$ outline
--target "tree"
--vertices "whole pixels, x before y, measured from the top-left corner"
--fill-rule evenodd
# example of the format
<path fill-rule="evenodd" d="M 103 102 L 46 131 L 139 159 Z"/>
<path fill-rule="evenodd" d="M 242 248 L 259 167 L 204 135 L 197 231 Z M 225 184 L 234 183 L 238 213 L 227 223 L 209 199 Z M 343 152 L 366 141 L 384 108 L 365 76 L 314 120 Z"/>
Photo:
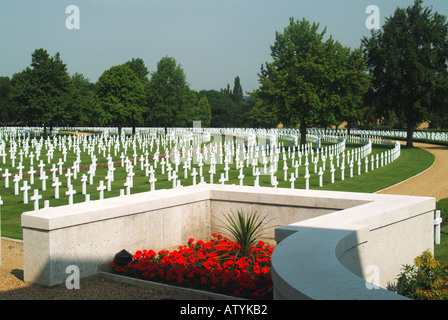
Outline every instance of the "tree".
<path fill-rule="evenodd" d="M 96 124 L 96 119 L 92 115 L 91 111 L 94 107 L 95 89 L 95 85 L 91 83 L 89 79 L 78 73 L 72 74 L 71 80 L 73 85 L 73 89 L 70 96 L 70 106 L 72 106 L 70 114 L 71 115 L 70 119 L 66 119 L 70 125 L 87 126 Z"/>
<path fill-rule="evenodd" d="M 413 5 L 405 9 L 397 8 L 393 16 L 387 19 L 382 30 L 372 31 L 370 38 L 364 37 L 362 41 L 367 55 L 370 73 L 374 76 L 372 93 L 371 95 L 380 115 L 386 116 L 393 111 L 397 115 L 400 122 L 407 130 L 407 147 L 413 147 L 413 133 L 418 124 L 430 119 L 433 110 L 438 99 L 437 95 L 442 93 L 446 95 L 447 91 L 446 81 L 448 50 L 448 26 L 445 17 L 430 9 L 422 7 L 422 0 L 415 0 Z"/>
<path fill-rule="evenodd" d="M 101 75 L 96 84 L 96 91 L 95 108 L 99 123 L 102 125 L 114 125 L 118 126 L 118 131 L 121 136 L 121 127 L 128 123 L 139 123 L 142 119 L 142 102 L 145 98 L 145 94 L 143 86 L 133 71 L 128 66 L 124 65 L 114 66 L 107 70 Z"/>
<path fill-rule="evenodd" d="M 234 82 L 234 87 L 232 93 L 232 99 L 236 105 L 240 105 L 244 98 L 243 94 L 243 90 L 241 85 L 239 76 L 236 76 Z"/>
<path fill-rule="evenodd" d="M 0 123 L 5 125 L 16 121 L 17 119 L 16 113 L 16 109 L 15 105 L 10 96 L 11 82 L 9 77 L 0 77 Z"/>
<path fill-rule="evenodd" d="M 149 81 L 148 74 L 149 76 L 149 71 L 144 62 L 142 58 L 133 58 L 124 64 L 131 69 L 134 73 L 142 85 L 145 93 L 145 99 L 141 100 L 140 106 L 141 110 L 141 116 L 138 120 L 134 118 L 131 123 L 133 130 L 133 134 L 135 134 L 135 127 L 137 123 L 142 124 L 144 119 L 148 114 L 148 110 L 147 103 L 149 92 Z"/>
<path fill-rule="evenodd" d="M 255 97 L 250 97 L 242 103 L 242 119 L 246 127 L 258 127 L 262 128 L 275 127 L 279 124 L 277 113 L 274 106 L 267 103 L 263 100 L 259 98 Z"/>
<path fill-rule="evenodd" d="M 331 52 L 332 40 L 323 41 L 325 30 L 318 34 L 319 24 L 314 23 L 311 25 L 307 20 L 295 21 L 291 17 L 289 25 L 285 28 L 283 33 L 276 32 L 275 42 L 271 49 L 272 62 L 266 62 L 265 66 L 262 65 L 259 76 L 260 88 L 255 91 L 253 95 L 264 100 L 269 104 L 273 104 L 279 119 L 285 125 L 293 126 L 300 125 L 301 141 L 302 145 L 306 143 L 306 132 L 308 127 L 320 124 L 334 123 L 335 119 L 329 103 L 329 90 L 332 76 L 331 59 L 327 59 Z"/>
<path fill-rule="evenodd" d="M 192 121 L 193 107 L 197 100 L 195 92 L 191 90 L 186 80 L 185 74 L 180 65 L 178 65 L 175 59 L 171 57 L 164 57 L 158 62 L 156 71 L 152 73 L 149 85 L 148 108 L 149 106 L 148 117 L 149 123 L 154 126 L 159 126 L 170 127 L 174 126 L 183 127 L 188 125 Z"/>
<path fill-rule="evenodd" d="M 200 99 L 205 96 L 209 102 L 211 109 L 211 120 L 210 127 L 233 127 L 233 118 L 236 116 L 233 112 L 234 104 L 231 98 L 226 89 L 221 89 L 220 91 L 214 90 L 201 90 L 198 94 L 198 98 Z"/>
<path fill-rule="evenodd" d="M 38 126 L 43 125 L 45 135 L 47 126 L 50 126 L 50 134 L 54 123 L 61 123 L 65 121 L 67 102 L 67 97 L 71 90 L 71 80 L 65 65 L 61 59 L 58 52 L 51 58 L 45 49 L 37 49 L 33 52 L 31 66 L 19 73 L 14 74 L 11 81 L 11 97 L 17 105 L 18 111 L 19 119 L 30 125 Z"/>
<path fill-rule="evenodd" d="M 197 107 L 194 108 L 194 113 L 193 120 L 200 121 L 201 121 L 201 126 L 204 127 L 209 127 L 211 122 L 211 109 L 210 104 L 206 96 L 204 96 L 200 98 L 198 102 Z"/>
<path fill-rule="evenodd" d="M 366 60 L 363 55 L 362 48 L 351 50 L 351 48 L 342 46 L 339 42 L 335 42 L 332 47 L 334 50 L 332 56 L 334 63 L 333 73 L 334 77 L 331 82 L 330 95 L 330 102 L 333 106 L 337 125 L 344 121 L 347 122 L 348 134 L 350 134 L 350 129 L 354 122 L 362 120 L 360 116 L 363 113 L 361 109 L 364 107 L 364 98 L 371 85 L 371 76 L 367 73 L 368 71 Z"/>

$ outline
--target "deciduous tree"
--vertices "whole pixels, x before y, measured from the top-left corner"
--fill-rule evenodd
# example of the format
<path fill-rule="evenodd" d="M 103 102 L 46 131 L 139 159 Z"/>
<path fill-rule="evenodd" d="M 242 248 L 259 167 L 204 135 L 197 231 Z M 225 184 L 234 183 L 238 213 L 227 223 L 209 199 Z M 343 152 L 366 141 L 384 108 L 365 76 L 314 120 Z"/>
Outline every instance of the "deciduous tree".
<path fill-rule="evenodd" d="M 406 9 L 397 8 L 393 16 L 387 18 L 382 30 L 372 30 L 370 38 L 364 37 L 362 41 L 367 55 L 370 72 L 374 77 L 372 97 L 381 115 L 385 116 L 392 111 L 397 115 L 401 123 L 407 130 L 407 147 L 413 147 L 413 134 L 416 127 L 420 123 L 430 119 L 431 113 L 439 100 L 438 95 L 447 93 L 446 81 L 447 73 L 448 45 L 448 28 L 446 17 L 422 6 L 423 1 L 415 0 L 414 4 Z"/>

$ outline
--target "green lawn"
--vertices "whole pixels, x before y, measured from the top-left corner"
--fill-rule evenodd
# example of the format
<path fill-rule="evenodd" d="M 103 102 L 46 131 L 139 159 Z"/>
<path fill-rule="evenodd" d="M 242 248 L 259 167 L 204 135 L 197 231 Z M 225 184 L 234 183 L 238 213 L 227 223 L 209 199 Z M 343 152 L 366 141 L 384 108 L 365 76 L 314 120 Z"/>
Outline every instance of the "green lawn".
<path fill-rule="evenodd" d="M 402 149 L 401 155 L 395 162 L 374 170 L 364 174 L 364 164 L 360 177 L 355 166 L 354 177 L 350 178 L 350 171 L 348 167 L 345 171 L 345 181 L 341 181 L 341 174 L 338 168 L 336 172 L 334 185 L 330 180 L 329 160 L 327 162 L 324 177 L 323 187 L 319 188 L 319 177 L 314 172 L 314 165 L 310 165 L 309 169 L 311 173 L 310 188 L 328 190 L 366 192 L 374 192 L 408 178 L 428 168 L 434 161 L 433 155 L 420 149 Z M 29 204 L 23 204 L 22 192 L 19 196 L 14 195 L 14 184 L 10 178 L 10 188 L 4 188 L 4 181 L 0 181 L 0 195 L 4 204 L 0 207 L 1 213 L 1 236 L 22 239 L 20 216 L 22 212 L 32 211 L 34 207 L 33 201 L 29 200 Z M 38 188 L 43 198 L 50 200 L 50 206 L 54 207 L 68 204 L 68 200 L 64 193 L 68 190 L 66 176 L 61 177 L 60 199 L 55 199 L 53 188 L 51 184 L 51 172 L 46 172 L 50 177 L 47 181 L 47 191 L 42 191 L 41 182 L 36 175 L 33 188 Z M 104 180 L 107 171 L 106 160 L 102 153 L 96 152 L 98 168 L 92 185 L 87 184 L 87 191 L 90 195 L 91 200 L 99 199 L 99 193 L 96 189 L 100 180 Z M 123 150 L 121 149 L 117 156 L 113 156 L 113 147 L 111 153 L 116 164 L 115 180 L 112 184 L 112 191 L 103 193 L 105 198 L 118 196 L 124 184 L 126 175 L 125 168 L 121 166 L 119 155 Z M 71 179 L 75 191 L 74 203 L 85 201 L 85 196 L 81 192 L 81 175 L 87 173 L 88 167 L 91 163 L 91 157 L 85 152 L 81 152 L 81 171 L 76 179 Z M 131 193 L 145 192 L 150 190 L 149 177 L 145 177 L 145 172 L 140 170 L 140 161 L 134 168 L 134 186 Z M 172 182 L 168 180 L 168 173 L 161 175 L 159 163 L 156 185 L 156 189 L 172 188 Z M 292 184 L 288 181 L 284 181 L 283 162 L 281 155 L 277 173 L 278 187 L 290 188 Z M 225 183 L 239 185 L 240 181 L 238 177 L 239 173 L 234 163 L 230 165 L 229 180 Z M 295 183 L 295 188 L 305 189 L 305 170 L 302 158 L 302 165 L 299 169 L 299 178 Z M 252 167 L 244 168 L 244 185 L 254 185 L 255 179 L 252 174 Z M 184 178 L 184 171 L 181 164 L 177 173 L 183 186 L 187 186 L 193 183 L 192 177 Z M 270 174 L 260 175 L 260 186 L 271 186 L 271 179 Z M 214 176 L 214 183 L 219 183 L 220 175 L 224 170 L 224 165 L 216 165 L 217 172 Z M 387 146 L 374 146 L 372 154 L 380 153 L 391 148 Z M 66 165 L 70 165 L 76 160 L 72 149 L 67 155 Z M 205 181 L 209 183 L 209 165 L 204 165 L 203 170 Z M 63 153 L 56 149 L 52 163 L 56 163 Z M 43 151 L 41 158 L 46 165 L 45 169 L 50 169 L 52 164 L 47 164 L 47 159 Z M 133 157 L 133 149 L 128 147 L 127 155 L 131 160 Z M 23 165 L 29 170 L 29 159 L 24 159 Z M 347 151 L 360 146 L 358 145 L 347 145 Z M 290 166 L 288 170 L 288 179 L 295 169 Z M 9 168 L 13 174 L 17 172 L 17 168 Z M 39 169 L 35 160 L 34 167 L 35 171 Z M 141 155 L 141 150 L 137 150 L 137 155 Z M 42 199 L 39 207 L 44 207 Z M 29 181 L 29 177 L 23 178 Z M 6 168 L 6 163 L 2 169 Z M 257 167 L 262 168 L 262 164 Z M 323 164 L 319 163 L 318 167 Z M 150 154 L 154 154 L 154 150 Z"/>
<path fill-rule="evenodd" d="M 400 157 L 395 161 L 386 166 L 360 175 L 354 175 L 354 177 L 340 181 L 334 185 L 324 184 L 323 189 L 327 190 L 338 191 L 372 193 L 393 185 L 405 180 L 427 169 L 434 163 L 435 159 L 434 155 L 424 150 L 417 148 L 405 149 L 407 148 L 402 148 Z M 347 176 L 347 169 L 346 171 L 346 178 Z"/>

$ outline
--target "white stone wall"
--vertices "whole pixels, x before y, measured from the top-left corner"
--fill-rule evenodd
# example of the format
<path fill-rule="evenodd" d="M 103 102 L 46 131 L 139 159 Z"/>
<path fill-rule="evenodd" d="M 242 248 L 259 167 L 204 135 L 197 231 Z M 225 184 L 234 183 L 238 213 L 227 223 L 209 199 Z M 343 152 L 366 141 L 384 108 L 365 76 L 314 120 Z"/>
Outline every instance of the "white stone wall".
<path fill-rule="evenodd" d="M 273 188 L 248 187 L 206 184 L 169 190 L 162 190 L 24 213 L 22 217 L 24 244 L 24 279 L 28 281 L 50 286 L 65 282 L 67 275 L 64 270 L 70 265 L 78 265 L 82 277 L 96 275 L 100 265 L 110 263 L 116 253 L 123 249 L 133 253 L 137 250 L 148 249 L 172 249 L 187 242 L 189 238 L 208 240 L 218 223 L 217 219 L 225 213 L 242 209 L 246 211 L 254 210 L 272 219 L 270 235 L 278 242 L 272 258 L 272 269 L 276 299 L 306 299 L 397 298 L 384 290 L 366 290 L 365 279 L 371 276 L 369 266 L 376 266 L 380 272 L 379 281 L 383 287 L 397 276 L 403 263 L 412 263 L 413 259 L 427 249 L 433 252 L 433 211 L 435 207 L 435 198 L 429 198 Z"/>

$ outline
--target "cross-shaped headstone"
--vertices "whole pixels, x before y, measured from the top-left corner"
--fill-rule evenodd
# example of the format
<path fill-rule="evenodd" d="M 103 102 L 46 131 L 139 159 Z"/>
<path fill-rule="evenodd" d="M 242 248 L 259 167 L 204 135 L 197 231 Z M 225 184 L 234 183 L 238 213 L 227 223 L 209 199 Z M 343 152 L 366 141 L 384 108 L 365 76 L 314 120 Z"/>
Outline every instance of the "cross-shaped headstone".
<path fill-rule="evenodd" d="M 196 185 L 196 177 L 198 174 L 195 167 L 194 169 L 193 167 L 191 175 L 193 178 L 193 185 Z"/>
<path fill-rule="evenodd" d="M 99 192 L 99 198 L 100 200 L 104 199 L 104 191 L 106 188 L 106 186 L 104 186 L 104 183 L 102 179 L 99 183 L 99 187 L 97 187 L 97 189 Z"/>
<path fill-rule="evenodd" d="M 173 179 L 173 189 L 176 188 L 177 184 L 177 177 L 178 179 L 177 173 L 175 170 L 171 176 L 172 181 Z"/>
<path fill-rule="evenodd" d="M 19 184 L 20 178 L 18 174 L 15 174 L 14 177 L 13 181 L 14 183 L 14 194 L 17 195 L 19 194 Z"/>
<path fill-rule="evenodd" d="M 44 171 L 43 169 L 45 166 L 45 165 L 41 159 L 40 162 L 38 166 L 40 169 L 40 175 L 42 175 Z"/>
<path fill-rule="evenodd" d="M 155 182 L 158 180 L 154 177 L 156 176 L 152 173 L 150 176 L 149 182 L 150 182 L 151 187 L 151 191 L 154 191 L 155 189 Z"/>
<path fill-rule="evenodd" d="M 289 180 L 291 183 L 291 189 L 294 189 L 294 184 L 296 179 L 293 172 L 292 174 L 291 172 L 291 176 Z"/>
<path fill-rule="evenodd" d="M 331 183 L 333 184 L 335 181 L 334 177 L 335 173 L 335 168 L 333 164 L 331 164 L 331 170 L 330 168 L 331 176 Z"/>
<path fill-rule="evenodd" d="M 46 181 L 48 178 L 48 177 L 45 172 L 44 170 L 42 173 L 42 174 L 39 179 L 42 180 L 42 191 L 45 191 L 46 189 Z"/>
<path fill-rule="evenodd" d="M 86 189 L 87 175 L 83 174 L 81 178 L 82 186 L 82 194 L 84 194 L 85 196 L 86 192 Z"/>
<path fill-rule="evenodd" d="M 68 187 L 68 191 L 64 192 L 66 193 L 64 194 L 69 196 L 69 205 L 72 205 L 73 203 L 73 195 L 76 194 L 76 190 L 74 190 L 72 185 L 69 185 Z"/>
<path fill-rule="evenodd" d="M 55 195 L 55 199 L 59 199 L 59 188 L 62 184 L 59 180 L 58 176 L 57 178 L 56 176 L 55 179 L 53 183 L 52 184 L 53 188 L 54 186 Z"/>
<path fill-rule="evenodd" d="M 39 200 L 42 199 L 42 195 L 40 195 L 38 194 L 39 190 L 38 189 L 34 189 L 34 193 L 32 197 L 30 197 L 30 200 L 34 201 L 34 209 L 35 211 L 39 210 Z"/>
<path fill-rule="evenodd" d="M 240 173 L 238 177 L 238 178 L 240 181 L 240 186 L 243 186 L 243 180 L 244 178 L 243 169 L 244 168 L 240 167 Z"/>
<path fill-rule="evenodd" d="M 126 194 L 129 195 L 130 195 L 131 185 L 130 178 L 128 177 L 126 177 L 126 183 L 125 181 L 124 185 L 126 188 Z"/>
<path fill-rule="evenodd" d="M 9 177 L 13 174 L 9 173 L 9 171 L 8 168 L 5 169 L 5 173 L 1 175 L 5 178 L 5 188 L 9 188 Z"/>
<path fill-rule="evenodd" d="M 28 204 L 28 190 L 32 189 L 31 188 L 31 186 L 28 186 L 28 181 L 24 181 L 23 184 L 23 185 L 20 189 L 22 192 L 23 190 L 23 202 L 24 204 Z"/>
<path fill-rule="evenodd" d="M 223 173 L 221 173 L 221 178 L 220 176 L 219 182 L 223 185 L 226 180 L 225 178 L 225 174 Z"/>
<path fill-rule="evenodd" d="M 435 244 L 440 244 L 440 229 L 442 221 L 441 215 L 441 211 L 440 210 L 436 210 L 436 217 L 434 221 L 435 229 Z"/>
<path fill-rule="evenodd" d="M 304 177 L 306 180 L 306 190 L 309 190 L 309 181 L 310 175 L 308 169 L 306 169 L 306 173 Z"/>
<path fill-rule="evenodd" d="M 323 185 L 323 172 L 322 167 L 319 167 L 319 173 L 318 171 L 319 179 L 319 187 L 322 187 Z"/>
<path fill-rule="evenodd" d="M 22 162 L 19 162 L 19 166 L 17 168 L 19 171 L 19 176 L 21 180 L 23 177 L 23 173 L 24 165 L 23 167 Z"/>
<path fill-rule="evenodd" d="M 71 178 L 73 175 L 73 173 L 72 173 L 70 168 L 67 168 L 67 173 L 65 175 L 67 178 L 67 186 L 70 185 L 71 185 Z"/>
<path fill-rule="evenodd" d="M 59 175 L 62 175 L 62 166 L 64 163 L 60 157 L 59 160 L 57 164 L 58 166 L 59 171 Z"/>

